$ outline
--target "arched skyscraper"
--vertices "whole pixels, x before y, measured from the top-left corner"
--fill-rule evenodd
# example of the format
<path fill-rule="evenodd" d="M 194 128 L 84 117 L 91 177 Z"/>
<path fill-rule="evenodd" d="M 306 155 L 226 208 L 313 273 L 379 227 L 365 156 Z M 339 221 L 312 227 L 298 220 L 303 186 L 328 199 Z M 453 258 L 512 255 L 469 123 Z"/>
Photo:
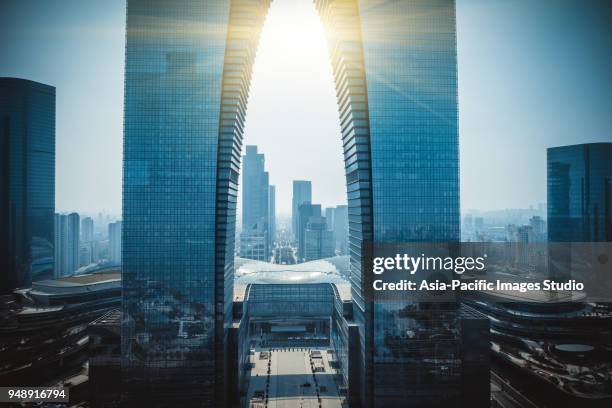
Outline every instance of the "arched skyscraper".
<path fill-rule="evenodd" d="M 130 379 L 134 392 L 159 403 L 171 395 L 175 404 L 191 405 L 220 407 L 227 403 L 228 363 L 227 359 L 228 329 L 231 325 L 234 236 L 241 150 L 252 64 L 269 0 L 129 0 L 127 10 L 124 146 L 123 243 L 123 307 L 122 344 L 124 379 Z M 349 210 L 349 247 L 355 320 L 359 326 L 359 402 L 362 406 L 428 403 L 452 394 L 456 372 L 450 362 L 445 373 L 426 384 L 412 361 L 391 349 L 383 334 L 403 329 L 396 310 L 370 303 L 365 296 L 363 252 L 367 242 L 455 241 L 459 239 L 459 174 L 455 0 L 315 0 L 327 33 L 336 89 L 344 155 Z"/>

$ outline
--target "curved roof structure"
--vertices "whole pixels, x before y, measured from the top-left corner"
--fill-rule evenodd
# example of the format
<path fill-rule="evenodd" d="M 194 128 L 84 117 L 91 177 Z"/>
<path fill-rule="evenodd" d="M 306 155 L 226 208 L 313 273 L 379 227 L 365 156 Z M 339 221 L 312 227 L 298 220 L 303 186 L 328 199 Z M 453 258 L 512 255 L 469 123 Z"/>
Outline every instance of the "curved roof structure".
<path fill-rule="evenodd" d="M 342 299 L 350 299 L 350 284 L 348 280 L 349 262 L 348 256 L 338 256 L 330 258 L 291 265 L 272 264 L 267 262 L 250 260 L 242 258 L 236 258 L 235 263 L 234 300 L 243 300 L 247 285 L 252 284 L 307 284 L 330 283 L 337 287 Z"/>

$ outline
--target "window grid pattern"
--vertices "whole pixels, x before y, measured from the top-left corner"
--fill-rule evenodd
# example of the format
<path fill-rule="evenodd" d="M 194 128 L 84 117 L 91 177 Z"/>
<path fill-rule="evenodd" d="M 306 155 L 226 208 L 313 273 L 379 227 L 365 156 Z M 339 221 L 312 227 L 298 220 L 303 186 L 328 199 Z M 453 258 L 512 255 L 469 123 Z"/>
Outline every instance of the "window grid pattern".
<path fill-rule="evenodd" d="M 210 407 L 215 404 L 215 380 L 221 367 L 216 347 L 218 343 L 215 262 L 215 233 L 218 141 L 222 80 L 229 10 L 229 2 L 220 0 L 205 1 L 187 0 L 172 1 L 152 0 L 129 0 L 127 7 L 123 189 L 123 280 L 122 367 L 128 373 L 124 387 L 128 400 L 133 395 L 139 402 L 171 400 L 172 404 L 193 404 L 193 400 Z"/>
<path fill-rule="evenodd" d="M 0 271 L 0 294 L 12 293 L 12 289 L 29 286 L 32 281 L 53 278 L 54 268 L 54 221 L 55 199 L 55 88 L 41 83 L 15 78 L 0 78 Z"/>

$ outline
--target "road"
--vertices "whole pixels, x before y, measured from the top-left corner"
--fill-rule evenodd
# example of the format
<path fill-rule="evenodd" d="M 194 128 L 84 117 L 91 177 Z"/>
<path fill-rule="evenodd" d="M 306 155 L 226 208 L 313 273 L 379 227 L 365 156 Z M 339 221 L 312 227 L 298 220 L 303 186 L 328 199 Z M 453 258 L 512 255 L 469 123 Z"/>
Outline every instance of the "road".
<path fill-rule="evenodd" d="M 283 349 L 276 349 L 271 353 L 270 376 L 270 384 L 268 390 L 268 408 L 342 408 L 342 399 L 339 395 L 331 373 L 332 369 L 329 365 L 328 356 L 325 350 L 321 350 L 322 361 L 326 371 L 315 373 L 316 381 L 313 377 L 310 361 L 310 349 L 303 348 Z M 268 363 L 268 359 L 260 359 L 261 350 L 257 350 L 252 358 L 255 365 L 251 372 L 251 379 L 248 394 L 249 401 L 257 390 L 265 392 Z M 320 401 L 317 397 L 318 390 Z"/>

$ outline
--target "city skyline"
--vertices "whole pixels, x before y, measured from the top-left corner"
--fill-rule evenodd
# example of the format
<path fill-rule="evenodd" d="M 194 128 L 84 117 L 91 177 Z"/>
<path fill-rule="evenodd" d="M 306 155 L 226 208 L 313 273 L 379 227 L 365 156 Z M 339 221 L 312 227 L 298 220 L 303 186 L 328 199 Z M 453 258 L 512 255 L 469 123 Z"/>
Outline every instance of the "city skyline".
<path fill-rule="evenodd" d="M 509 3 L 459 0 L 457 4 L 462 212 L 472 209 L 524 208 L 545 201 L 546 173 L 546 147 L 612 140 L 612 119 L 604 111 L 610 104 L 612 84 L 606 73 L 612 69 L 611 12 L 604 2 L 594 0 L 591 8 L 580 8 L 577 2 L 565 0 L 551 7 L 548 0 L 535 5 L 524 1 Z M 70 11 L 61 15 L 42 2 L 5 2 L 1 16 L 0 41 L 9 58 L 0 62 L 0 76 L 17 76 L 57 86 L 57 127 L 56 212 L 101 213 L 120 214 L 124 27 L 124 0 L 85 4 L 81 2 L 59 1 Z M 331 72 L 326 46 L 316 31 L 310 39 L 303 36 L 304 31 L 321 30 L 314 8 L 308 1 L 276 0 L 272 4 L 255 61 L 245 143 L 258 145 L 267 155 L 272 184 L 276 184 L 277 214 L 287 217 L 291 212 L 291 179 L 307 179 L 313 181 L 313 199 L 327 207 L 342 204 L 346 201 L 336 104 L 333 95 L 333 84 L 327 74 Z M 274 115 L 265 104 L 286 98 L 291 83 L 292 101 L 308 109 L 309 118 L 300 117 L 300 112 L 282 112 L 287 121 L 270 121 Z M 268 69 L 280 52 L 288 53 L 286 68 L 306 64 L 301 70 L 272 71 Z M 291 25 L 295 26 L 287 41 L 298 41 L 297 51 L 291 49 L 275 34 Z M 306 142 L 298 135 L 321 122 Z M 96 103 L 86 103 L 88 95 L 96 95 Z M 310 155 L 313 151 L 320 153 L 315 161 Z M 317 150 L 317 141 L 328 143 Z M 555 49 L 555 43 L 563 43 L 563 49 Z M 296 129 L 291 136 L 283 129 Z M 308 104 L 309 98 L 318 102 Z"/>
<path fill-rule="evenodd" d="M 612 402 L 612 284 L 609 274 L 612 234 L 612 80 L 612 34 L 612 8 L 597 0 L 582 8 L 575 0 L 407 0 L 115 0 L 84 3 L 79 0 L 52 0 L 64 12 L 41 16 L 48 0 L 7 1 L 0 9 L 0 47 L 6 47 L 11 61 L 0 61 L 0 251 L 0 385 L 26 389 L 39 384 L 56 384 L 74 407 L 262 407 L 270 405 L 366 408 L 603 406 Z M 65 82 L 37 82 L 35 61 L 48 58 L 50 44 L 65 44 L 52 55 L 58 63 L 38 71 L 61 76 Z M 123 75 L 116 74 L 117 10 L 123 4 Z M 18 67 L 19 75 L 2 76 L 5 65 Z M 121 209 L 113 204 L 119 186 Z M 119 148 L 113 131 L 121 127 Z M 35 401 L 53 396 L 33 393 Z M 123 91 L 113 90 L 119 77 Z"/>

